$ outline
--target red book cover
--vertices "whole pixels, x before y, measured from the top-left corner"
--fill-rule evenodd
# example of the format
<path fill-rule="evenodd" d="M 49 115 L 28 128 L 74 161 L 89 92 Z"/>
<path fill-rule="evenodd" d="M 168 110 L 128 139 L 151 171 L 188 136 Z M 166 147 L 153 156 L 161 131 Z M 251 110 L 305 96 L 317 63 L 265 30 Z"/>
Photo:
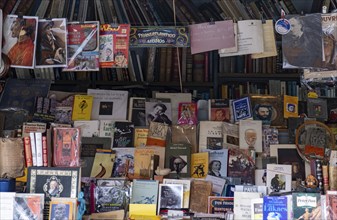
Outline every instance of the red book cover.
<path fill-rule="evenodd" d="M 28 137 L 24 137 L 24 150 L 25 154 L 26 166 L 27 167 L 33 166 L 32 158 L 31 145 L 30 141 L 30 137 L 26 136 Z"/>
<path fill-rule="evenodd" d="M 53 153 L 54 158 L 53 160 L 54 166 L 59 167 L 73 167 L 80 166 L 80 161 L 79 163 L 80 155 L 80 129 L 78 128 L 67 128 L 55 127 L 54 130 L 53 138 L 54 142 L 53 144 L 54 150 L 54 155 Z"/>
<path fill-rule="evenodd" d="M 48 166 L 48 155 L 47 142 L 47 138 L 48 137 L 44 136 L 42 138 L 42 142 L 43 158 L 43 166 L 46 167 Z"/>

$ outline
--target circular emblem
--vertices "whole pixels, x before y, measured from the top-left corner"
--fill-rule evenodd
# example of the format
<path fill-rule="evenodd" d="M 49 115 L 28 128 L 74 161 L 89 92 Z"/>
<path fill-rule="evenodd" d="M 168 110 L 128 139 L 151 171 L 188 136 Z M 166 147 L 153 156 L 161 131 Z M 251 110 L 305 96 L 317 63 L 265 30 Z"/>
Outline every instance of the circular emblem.
<path fill-rule="evenodd" d="M 275 27 L 276 32 L 282 35 L 288 34 L 291 29 L 291 26 L 289 21 L 287 20 L 288 19 L 282 18 L 277 21 L 276 20 Z"/>

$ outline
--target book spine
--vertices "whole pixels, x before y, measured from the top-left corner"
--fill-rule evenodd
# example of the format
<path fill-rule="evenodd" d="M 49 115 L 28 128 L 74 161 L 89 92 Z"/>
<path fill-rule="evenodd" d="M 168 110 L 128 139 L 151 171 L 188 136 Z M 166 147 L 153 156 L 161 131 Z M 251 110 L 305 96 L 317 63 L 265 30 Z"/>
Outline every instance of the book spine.
<path fill-rule="evenodd" d="M 37 165 L 35 166 L 43 166 L 43 158 L 42 153 L 43 155 L 42 142 L 42 133 L 38 132 L 36 132 L 35 135 L 35 141 L 36 149 Z"/>
<path fill-rule="evenodd" d="M 24 137 L 24 150 L 25 154 L 26 166 L 27 167 L 33 166 L 32 153 L 31 145 L 30 141 L 30 137 L 26 136 L 28 137 Z"/>
<path fill-rule="evenodd" d="M 30 137 L 31 148 L 32 156 L 33 166 L 37 166 L 37 158 L 36 151 L 35 138 L 35 134 L 32 132 L 29 133 Z"/>
<path fill-rule="evenodd" d="M 48 166 L 48 153 L 47 142 L 47 138 L 46 136 L 42 136 L 42 147 L 43 153 L 42 151 L 43 155 L 43 166 L 46 167 Z"/>

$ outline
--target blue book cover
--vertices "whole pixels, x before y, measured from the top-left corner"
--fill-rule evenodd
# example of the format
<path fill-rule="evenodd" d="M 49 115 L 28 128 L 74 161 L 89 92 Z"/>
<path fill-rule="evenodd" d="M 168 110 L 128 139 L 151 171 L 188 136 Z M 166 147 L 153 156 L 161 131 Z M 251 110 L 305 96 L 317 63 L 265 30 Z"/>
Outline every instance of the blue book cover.
<path fill-rule="evenodd" d="M 276 219 L 283 220 L 287 220 L 288 218 L 288 211 L 287 213 L 288 207 L 288 198 L 285 196 L 277 196 L 279 197 L 273 196 L 264 196 L 263 199 L 263 220 Z"/>
<path fill-rule="evenodd" d="M 245 98 L 238 99 L 233 101 L 232 104 L 234 119 L 235 122 L 252 117 L 251 110 L 250 100 L 249 97 L 243 97 Z"/>
<path fill-rule="evenodd" d="M 156 180 L 141 180 L 135 179 L 134 181 L 133 179 L 132 190 L 132 195 L 130 203 L 135 204 L 155 204 L 157 203 L 158 193 L 159 182 Z"/>

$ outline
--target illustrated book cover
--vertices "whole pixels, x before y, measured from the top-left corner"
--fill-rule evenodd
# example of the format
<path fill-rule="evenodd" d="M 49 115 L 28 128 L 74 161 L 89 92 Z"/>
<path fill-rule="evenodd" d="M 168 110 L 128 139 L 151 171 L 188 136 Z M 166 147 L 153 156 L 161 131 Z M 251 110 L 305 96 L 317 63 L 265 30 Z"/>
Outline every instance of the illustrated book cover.
<path fill-rule="evenodd" d="M 227 177 L 228 158 L 228 149 L 223 149 L 219 150 L 213 150 L 209 151 L 209 164 L 208 175 L 210 175 L 218 177 Z"/>
<path fill-rule="evenodd" d="M 199 153 L 195 153 L 191 154 L 191 177 L 194 178 L 204 178 L 207 176 L 209 168 L 208 169 L 209 163 L 209 152 L 201 152 Z"/>
<path fill-rule="evenodd" d="M 163 181 L 164 184 L 179 184 L 183 185 L 183 208 L 189 208 L 190 199 L 191 181 L 192 180 L 186 179 L 168 179 L 164 178 Z"/>
<path fill-rule="evenodd" d="M 235 123 L 236 122 L 238 122 L 240 120 L 246 119 L 252 117 L 251 106 L 249 97 L 245 97 L 243 98 L 234 100 L 232 103 L 232 109 Z"/>
<path fill-rule="evenodd" d="M 264 196 L 263 199 L 263 219 L 266 220 L 269 218 L 273 218 L 272 217 L 286 220 L 292 217 L 290 217 L 289 204 L 292 201 L 288 201 L 288 197 L 284 196 Z"/>
<path fill-rule="evenodd" d="M 254 150 L 257 152 L 263 152 L 262 145 L 262 122 L 259 120 L 240 120 L 239 123 L 239 137 L 240 149 L 245 149 Z"/>
<path fill-rule="evenodd" d="M 251 218 L 255 220 L 263 220 L 263 205 L 264 203 L 263 198 L 255 198 L 257 199 L 252 199 L 251 202 Z"/>
<path fill-rule="evenodd" d="M 157 180 L 143 180 L 135 179 L 134 181 L 133 179 L 132 189 L 132 193 L 130 203 L 135 204 L 157 204 L 158 195 L 159 181 Z"/>
<path fill-rule="evenodd" d="M 76 217 L 74 216 L 73 215 L 73 209 L 75 208 L 73 202 L 67 201 L 69 202 L 63 201 L 51 201 L 50 204 L 49 218 L 50 220 L 62 218 L 65 219 L 72 219 Z"/>
<path fill-rule="evenodd" d="M 87 92 L 88 95 L 92 95 L 94 97 L 92 113 L 91 114 L 91 120 L 126 120 L 127 116 L 128 95 L 128 91 L 111 90 L 95 89 L 88 89 Z"/>
<path fill-rule="evenodd" d="M 113 144 L 113 148 L 124 147 L 134 147 L 134 125 L 132 122 L 128 122 L 116 121 L 114 124 Z"/>
<path fill-rule="evenodd" d="M 199 152 L 207 150 L 219 150 L 223 148 L 222 145 L 223 141 L 222 130 L 222 126 L 223 122 L 215 121 L 200 121 L 199 126 L 200 126 L 199 133 Z"/>
<path fill-rule="evenodd" d="M 44 123 L 53 122 L 55 121 L 56 109 L 56 99 L 43 97 L 39 96 L 41 97 L 36 97 L 35 100 L 34 112 L 32 121 L 36 122 L 40 122 Z"/>
<path fill-rule="evenodd" d="M 62 67 L 67 67 L 67 23 L 65 18 L 54 18 L 52 19 L 39 19 L 38 24 L 37 40 L 36 53 L 36 68 Z"/>
<path fill-rule="evenodd" d="M 29 16 L 7 15 L 5 18 L 3 26 L 3 37 L 4 43 L 2 51 L 10 59 L 11 67 L 24 68 L 28 68 L 33 69 L 35 66 L 35 56 L 37 36 L 38 24 L 38 17 Z"/>
<path fill-rule="evenodd" d="M 230 212 L 228 213 L 233 213 L 234 205 L 234 198 L 232 197 L 214 196 L 209 196 L 208 199 L 208 213 L 214 214 L 219 213 L 225 213 Z"/>
<path fill-rule="evenodd" d="M 84 22 L 68 22 L 67 25 L 68 38 L 67 45 L 68 54 L 67 59 L 67 67 L 62 70 L 65 71 L 99 71 L 99 21 L 86 21 Z"/>
<path fill-rule="evenodd" d="M 135 126 L 146 126 L 146 122 L 145 105 L 145 98 L 139 97 L 130 97 L 129 101 L 129 105 L 128 120 L 134 123 Z"/>
<path fill-rule="evenodd" d="M 304 217 L 307 216 L 312 219 L 322 219 L 321 202 L 320 193 L 293 193 L 293 198 L 292 202 L 293 208 L 293 215 L 294 219 L 299 219 Z"/>
<path fill-rule="evenodd" d="M 110 149 L 96 149 L 95 157 L 94 160 L 91 171 L 90 177 L 101 178 L 107 178 L 111 177 L 114 163 L 115 159 L 115 152 Z"/>
<path fill-rule="evenodd" d="M 183 185 L 179 184 L 159 184 L 159 188 L 158 207 L 158 212 L 159 212 L 161 208 L 165 208 L 178 209 L 183 208 Z"/>
<path fill-rule="evenodd" d="M 99 135 L 99 130 L 100 122 L 97 120 L 75 120 L 73 126 L 76 128 L 80 128 L 81 132 L 81 137 L 98 137 Z"/>
<path fill-rule="evenodd" d="M 166 145 L 166 140 L 168 132 L 169 126 L 168 124 L 157 122 L 151 121 L 149 126 L 147 139 L 146 146 L 156 146 L 165 147 Z"/>
<path fill-rule="evenodd" d="M 151 158 L 154 154 L 154 150 L 153 149 L 141 148 L 135 148 L 134 161 L 134 175 L 135 177 L 150 178 L 151 164 Z"/>
<path fill-rule="evenodd" d="M 99 213 L 104 212 L 108 212 L 117 210 L 121 210 L 126 208 L 127 195 L 126 195 L 124 186 L 106 186 L 100 185 L 95 187 L 94 192 L 94 206 L 95 212 Z"/>
<path fill-rule="evenodd" d="M 169 125 L 172 125 L 172 114 L 171 103 L 170 99 L 160 99 L 146 98 L 145 103 L 146 124 L 148 126 L 149 126 L 151 121 L 155 122 L 162 123 Z"/>
<path fill-rule="evenodd" d="M 230 104 L 229 99 L 210 99 L 208 100 L 209 108 L 209 120 L 212 121 L 219 121 L 230 122 Z"/>
<path fill-rule="evenodd" d="M 284 95 L 283 102 L 283 106 L 284 118 L 294 117 L 298 117 L 298 97 L 296 96 L 292 96 Z"/>
<path fill-rule="evenodd" d="M 129 51 L 128 50 L 129 46 L 130 24 L 121 24 L 117 25 L 109 24 L 100 24 L 99 41 L 99 63 L 101 68 L 127 68 L 128 66 Z"/>
<path fill-rule="evenodd" d="M 114 149 L 115 153 L 115 160 L 113 168 L 113 177 L 124 177 L 128 175 L 129 173 L 132 174 L 134 173 L 134 160 L 135 148 L 116 148 Z"/>
<path fill-rule="evenodd" d="M 145 147 L 146 145 L 149 129 L 147 128 L 138 128 L 136 127 L 134 131 L 134 147 Z"/>
<path fill-rule="evenodd" d="M 328 220 L 332 220 L 337 218 L 337 211 L 336 207 L 337 201 L 337 193 L 336 191 L 332 191 L 328 190 L 326 193 L 326 204 L 327 212 L 326 210 L 327 218 Z M 321 204 L 323 205 L 323 200 Z"/>
<path fill-rule="evenodd" d="M 169 143 L 165 148 L 165 168 L 170 168 L 171 172 L 169 173 L 168 177 L 173 178 L 186 177 L 190 177 L 191 152 L 191 146 L 188 144 Z"/>
<path fill-rule="evenodd" d="M 17 220 L 22 219 L 26 219 L 41 220 L 43 219 L 44 199 L 44 194 L 34 193 L 35 194 L 19 193 L 14 197 L 13 205 L 12 203 L 13 209 L 13 219 Z"/>
<path fill-rule="evenodd" d="M 316 99 L 310 98 L 307 101 L 307 109 L 308 117 L 313 118 L 325 120 L 329 119 L 328 118 L 327 105 L 327 101 L 326 99 L 314 98 Z"/>
<path fill-rule="evenodd" d="M 269 193 L 274 192 L 282 192 L 291 191 L 292 175 L 292 167 L 291 165 L 277 164 L 267 164 L 267 185 Z"/>
<path fill-rule="evenodd" d="M 180 102 L 178 108 L 178 115 L 177 124 L 180 125 L 184 125 L 186 124 L 191 125 L 195 125 L 198 123 L 197 114 L 197 104 L 192 102 Z"/>
<path fill-rule="evenodd" d="M 227 176 L 232 177 L 237 177 L 241 178 L 241 184 L 254 184 L 255 178 L 255 164 L 251 157 L 243 150 L 237 149 L 229 149 L 228 152 L 229 156 L 228 159 L 228 163 Z"/>
<path fill-rule="evenodd" d="M 80 120 L 90 120 L 91 118 L 91 113 L 93 105 L 93 101 L 94 97 L 90 95 L 75 95 L 74 98 L 74 100 L 72 112 L 72 119 L 73 121 Z"/>

